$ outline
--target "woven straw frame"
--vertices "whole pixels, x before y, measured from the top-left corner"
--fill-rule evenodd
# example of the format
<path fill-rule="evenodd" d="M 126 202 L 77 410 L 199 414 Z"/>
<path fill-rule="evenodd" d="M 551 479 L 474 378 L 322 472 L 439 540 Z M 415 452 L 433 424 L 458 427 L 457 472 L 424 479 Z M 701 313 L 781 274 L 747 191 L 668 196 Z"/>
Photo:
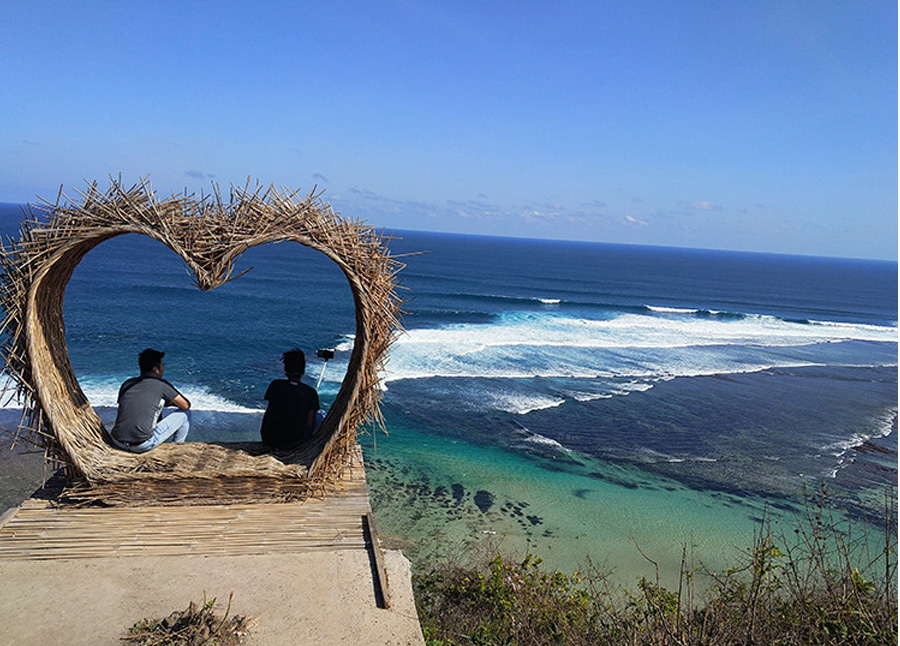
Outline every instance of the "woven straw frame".
<path fill-rule="evenodd" d="M 60 193 L 55 204 L 49 202 L 35 209 L 41 213 L 22 224 L 19 239 L 0 247 L 0 304 L 4 309 L 2 353 L 5 373 L 13 378 L 24 413 L 19 432 L 28 432 L 28 439 L 45 447 L 49 458 L 64 464 L 72 485 L 67 496 L 76 500 L 123 504 L 172 504 L 300 499 L 328 489 L 354 456 L 357 427 L 368 422 L 382 427 L 379 379 L 388 349 L 401 328 L 397 275 L 403 265 L 388 253 L 387 239 L 359 221 L 344 220 L 314 193 L 303 196 L 290 190 L 233 188 L 226 203 L 216 189 L 211 196 L 177 195 L 158 201 L 147 180 L 127 189 L 114 179 L 105 193 L 94 182 L 73 202 Z M 181 256 L 200 290 L 211 290 L 231 279 L 234 263 L 246 249 L 269 242 L 294 241 L 323 253 L 340 267 L 349 283 L 356 309 L 356 337 L 346 376 L 325 420 L 309 442 L 290 452 L 271 451 L 257 443 L 227 444 L 164 444 L 143 455 L 116 450 L 109 443 L 106 430 L 81 389 L 69 361 L 63 317 L 63 294 L 73 271 L 86 254 L 102 242 L 126 233 L 145 234 Z"/>

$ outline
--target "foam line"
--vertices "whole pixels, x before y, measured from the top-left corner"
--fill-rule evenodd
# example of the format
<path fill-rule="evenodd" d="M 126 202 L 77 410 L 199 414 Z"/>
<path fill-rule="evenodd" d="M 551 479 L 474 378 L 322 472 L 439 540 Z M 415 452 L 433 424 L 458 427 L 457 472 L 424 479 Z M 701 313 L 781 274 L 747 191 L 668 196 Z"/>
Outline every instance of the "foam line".
<path fill-rule="evenodd" d="M 472 323 L 409 330 L 397 339 L 385 375 L 385 381 L 436 377 L 499 378 L 559 377 L 588 378 L 619 376 L 695 376 L 811 365 L 816 363 L 784 355 L 784 349 L 813 347 L 818 345 L 857 341 L 897 344 L 897 328 L 848 323 L 812 324 L 765 315 L 747 315 L 740 318 L 668 317 L 652 314 L 621 313 L 597 319 L 566 316 L 554 311 L 505 312 L 492 324 Z"/>
<path fill-rule="evenodd" d="M 529 443 L 552 448 L 558 450 L 559 452 L 572 454 L 574 452 L 556 440 L 535 432 L 530 429 L 519 422 L 513 420 L 518 428 L 518 433 L 522 436 L 522 440 Z"/>
<path fill-rule="evenodd" d="M 191 403 L 192 410 L 231 413 L 246 413 L 255 414 L 264 412 L 264 409 L 247 407 L 215 394 L 203 387 L 193 387 L 189 385 L 179 389 Z M 118 391 L 121 383 L 120 379 L 107 377 L 101 378 L 84 377 L 80 380 L 83 391 L 93 407 L 116 407 Z"/>
<path fill-rule="evenodd" d="M 689 314 L 696 314 L 700 312 L 700 310 L 691 308 L 680 308 L 656 306 L 651 306 L 649 305 L 645 307 L 651 311 L 658 313 Z"/>
<path fill-rule="evenodd" d="M 896 430 L 896 411 L 891 411 L 890 418 L 883 421 L 880 428 L 873 429 L 871 433 L 854 433 L 848 438 L 821 447 L 820 450 L 836 457 L 836 465 L 827 475 L 834 479 L 841 470 L 851 465 L 855 460 L 854 451 L 870 440 L 888 436 Z"/>

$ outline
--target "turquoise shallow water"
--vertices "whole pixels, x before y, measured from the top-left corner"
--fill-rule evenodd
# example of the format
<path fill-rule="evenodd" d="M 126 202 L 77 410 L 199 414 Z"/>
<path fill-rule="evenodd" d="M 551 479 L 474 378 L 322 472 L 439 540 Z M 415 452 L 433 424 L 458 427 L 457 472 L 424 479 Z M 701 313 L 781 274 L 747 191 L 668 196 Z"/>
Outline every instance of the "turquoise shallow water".
<path fill-rule="evenodd" d="M 553 458 L 539 458 L 501 449 L 476 446 L 461 440 L 424 434 L 413 429 L 393 426 L 389 436 L 363 437 L 373 508 L 386 543 L 402 548 L 417 564 L 444 558 L 474 560 L 498 550 L 518 558 L 533 553 L 543 558 L 546 566 L 570 572 L 592 566 L 611 576 L 611 580 L 624 587 L 633 586 L 639 577 L 659 577 L 663 585 L 676 586 L 685 552 L 694 564 L 716 572 L 735 564 L 751 544 L 765 517 L 775 533 L 789 536 L 804 521 L 803 501 L 771 500 L 753 495 L 691 489 L 666 476 L 576 455 Z"/>

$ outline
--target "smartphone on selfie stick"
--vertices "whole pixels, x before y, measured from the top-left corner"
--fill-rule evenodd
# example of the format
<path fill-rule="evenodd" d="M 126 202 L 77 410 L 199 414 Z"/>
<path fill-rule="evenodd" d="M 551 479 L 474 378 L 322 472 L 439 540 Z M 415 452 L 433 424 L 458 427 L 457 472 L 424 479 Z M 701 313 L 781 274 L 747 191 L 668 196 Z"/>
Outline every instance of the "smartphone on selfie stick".
<path fill-rule="evenodd" d="M 323 366 L 317 383 L 316 390 L 318 391 L 324 376 L 325 369 L 328 361 L 334 357 L 335 350 L 331 349 L 318 349 L 316 355 L 318 357 L 324 360 Z"/>

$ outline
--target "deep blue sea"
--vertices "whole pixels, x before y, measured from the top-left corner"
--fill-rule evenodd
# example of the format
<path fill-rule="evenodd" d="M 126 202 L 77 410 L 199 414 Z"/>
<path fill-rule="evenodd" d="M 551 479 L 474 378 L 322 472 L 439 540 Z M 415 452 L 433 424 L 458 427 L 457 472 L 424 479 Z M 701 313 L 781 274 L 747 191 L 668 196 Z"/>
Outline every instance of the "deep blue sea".
<path fill-rule="evenodd" d="M 748 543 L 762 515 L 787 518 L 803 509 L 805 496 L 825 485 L 837 509 L 851 517 L 870 518 L 884 508 L 886 488 L 897 482 L 898 336 L 897 263 L 408 232 L 396 232 L 389 244 L 393 254 L 427 252 L 406 257 L 402 277 L 406 332 L 397 339 L 384 374 L 386 431 L 362 435 L 372 501 L 380 532 L 415 559 L 497 545 L 507 550 L 537 553 L 552 565 L 571 570 L 588 559 L 629 575 L 649 567 L 639 551 L 655 555 L 664 568 L 676 568 L 687 543 L 710 564 Z M 307 381 L 314 386 L 324 368 L 320 397 L 326 407 L 337 393 L 353 343 L 354 305 L 345 279 L 336 265 L 315 251 L 287 242 L 246 252 L 238 267 L 251 272 L 209 294 L 196 290 L 177 255 L 149 239 L 130 234 L 104 243 L 82 261 L 69 284 L 64 307 L 70 356 L 83 389 L 104 420 L 113 420 L 117 386 L 136 371 L 136 354 L 148 345 L 166 351 L 167 377 L 194 402 L 192 440 L 203 441 L 257 439 L 267 383 L 280 375 L 280 353 L 297 345 L 308 353 Z M 20 211 L 8 206 L 0 209 L 0 231 L 14 235 Z M 17 403 L 10 400 L 0 414 L 3 426 L 15 426 Z M 316 348 L 336 348 L 336 359 L 325 366 L 314 355 Z"/>

